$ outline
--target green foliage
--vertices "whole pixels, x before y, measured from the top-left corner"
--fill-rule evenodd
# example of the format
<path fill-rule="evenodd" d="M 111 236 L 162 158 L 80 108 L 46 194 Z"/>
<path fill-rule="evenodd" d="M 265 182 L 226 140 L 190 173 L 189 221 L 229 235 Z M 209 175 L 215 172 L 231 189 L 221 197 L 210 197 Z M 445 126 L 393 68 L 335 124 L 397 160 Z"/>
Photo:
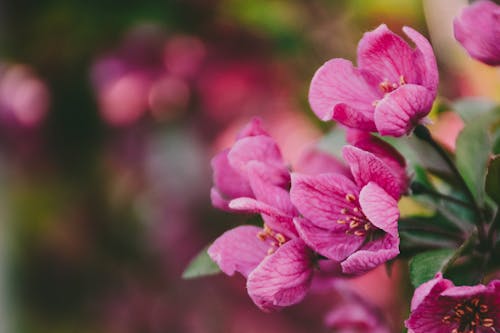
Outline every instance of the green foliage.
<path fill-rule="evenodd" d="M 423 283 L 433 278 L 437 272 L 438 272 L 445 266 L 448 261 L 453 255 L 454 250 L 450 249 L 439 249 L 441 250 L 436 250 L 424 252 L 417 255 L 411 260 L 409 264 L 410 276 L 411 281 L 414 287 L 417 287 Z"/>
<path fill-rule="evenodd" d="M 483 102 L 479 103 L 467 102 L 469 113 L 465 112 L 463 105 L 459 108 L 466 125 L 460 134 L 457 140 L 456 153 L 456 164 L 468 187 L 481 207 L 485 205 L 485 186 L 487 171 L 493 148 L 493 143 L 494 133 L 500 122 L 500 108 L 488 109 Z"/>
<path fill-rule="evenodd" d="M 221 272 L 219 268 L 215 262 L 210 258 L 207 252 L 209 245 L 208 245 L 199 252 L 191 261 L 188 266 L 183 273 L 182 276 L 185 279 L 190 279 L 217 274 Z"/>
<path fill-rule="evenodd" d="M 494 202 L 498 205 L 500 205 L 500 155 L 495 155 L 491 160 L 488 167 L 486 178 L 486 189 L 485 187 L 486 192 Z"/>

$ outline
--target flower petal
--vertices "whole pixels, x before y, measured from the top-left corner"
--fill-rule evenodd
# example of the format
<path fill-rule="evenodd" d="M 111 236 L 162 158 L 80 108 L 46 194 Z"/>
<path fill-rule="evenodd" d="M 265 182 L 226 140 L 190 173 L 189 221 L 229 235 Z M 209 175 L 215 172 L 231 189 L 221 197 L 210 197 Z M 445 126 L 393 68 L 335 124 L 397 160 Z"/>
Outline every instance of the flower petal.
<path fill-rule="evenodd" d="M 226 197 L 228 199 L 245 196 L 252 196 L 252 192 L 248 180 L 239 173 L 229 164 L 228 157 L 229 149 L 226 149 L 214 156 L 211 161 L 211 165 L 213 170 L 213 180 L 214 186 L 222 197 Z"/>
<path fill-rule="evenodd" d="M 248 292 L 255 304 L 265 311 L 270 311 L 275 310 L 298 303 L 306 296 L 312 277 L 312 264 L 310 251 L 301 239 L 297 238 L 289 241 L 277 249 L 275 253 L 266 257 L 248 276 L 247 285 Z"/>
<path fill-rule="evenodd" d="M 379 101 L 375 109 L 374 115 L 374 119 L 378 132 L 382 135 L 386 135 L 398 137 L 409 133 L 430 111 L 436 95 L 426 88 L 422 86 L 410 84 L 406 84 L 387 94 L 383 99 Z"/>
<path fill-rule="evenodd" d="M 359 197 L 359 201 L 361 209 L 370 222 L 379 229 L 381 229 L 396 238 L 398 234 L 398 228 L 399 210 L 397 201 L 374 182 L 370 182 L 361 189 Z"/>
<path fill-rule="evenodd" d="M 417 83 L 425 87 L 435 94 L 436 94 L 439 81 L 439 73 L 437 67 L 435 55 L 431 45 L 427 39 L 419 33 L 413 29 L 405 26 L 403 29 L 404 33 L 415 43 L 416 47 L 414 51 L 414 63 L 420 78 L 416 83 Z"/>
<path fill-rule="evenodd" d="M 359 248 L 364 243 L 364 238 L 352 235 L 348 235 L 341 231 L 334 231 L 318 227 L 306 219 L 302 218 L 295 218 L 294 220 L 295 226 L 300 236 L 308 246 L 320 254 L 330 259 L 338 261 L 344 260 L 346 258 Z"/>
<path fill-rule="evenodd" d="M 396 83 L 400 82 L 400 76 L 404 77 L 405 82 L 415 83 L 418 78 L 413 60 L 413 49 L 400 37 L 387 28 L 386 24 L 382 24 L 374 30 L 365 33 L 359 43 L 357 52 L 358 58 L 357 63 L 359 68 L 368 71 L 377 77 L 379 83 L 386 81 L 390 83 Z"/>
<path fill-rule="evenodd" d="M 352 146 L 344 146 L 342 150 L 344 158 L 349 165 L 354 178 L 359 187 L 365 186 L 370 182 L 376 183 L 395 199 L 398 200 L 401 194 L 400 186 L 396 178 L 385 163 L 371 153 Z"/>
<path fill-rule="evenodd" d="M 444 316 L 456 305 L 455 301 L 441 297 L 440 294 L 447 289 L 453 287 L 453 283 L 447 279 L 443 279 L 439 273 L 436 278 L 425 283 L 416 289 L 411 307 L 412 311 L 409 319 L 405 321 L 405 326 L 410 329 L 415 333 L 434 332 L 449 332 L 454 328 L 449 324 L 443 323 Z"/>
<path fill-rule="evenodd" d="M 320 67 L 313 77 L 309 92 L 309 101 L 314 112 L 319 118 L 325 121 L 332 119 L 334 109 L 339 105 L 352 111 L 352 113 L 361 113 L 365 119 L 371 119 L 373 111 L 372 103 L 380 98 L 381 94 L 377 90 L 373 88 L 372 79 L 368 74 L 353 67 L 352 63 L 344 59 L 332 59 Z"/>
<path fill-rule="evenodd" d="M 344 176 L 331 173 L 312 176 L 293 173 L 290 194 L 291 201 L 302 215 L 309 220 L 316 226 L 330 230 L 345 230 L 346 225 L 336 223 L 344 218 L 343 209 L 352 208 L 356 207 L 352 201 L 346 199 L 347 194 L 353 195 L 357 198 L 359 189 L 353 182 Z"/>
<path fill-rule="evenodd" d="M 294 171 L 301 173 L 313 175 L 323 173 L 339 173 L 347 177 L 350 177 L 350 172 L 346 165 L 341 161 L 335 158 L 333 155 L 314 147 L 305 150 L 301 155 L 298 162 L 294 166 Z"/>
<path fill-rule="evenodd" d="M 387 234 L 384 238 L 374 241 L 368 243 L 341 263 L 342 271 L 347 274 L 360 274 L 366 272 L 395 257 L 399 254 L 399 238 Z"/>
<path fill-rule="evenodd" d="M 401 193 L 407 193 L 409 179 L 406 171 L 406 162 L 403 156 L 393 147 L 388 143 L 373 135 L 369 134 L 365 134 L 353 133 L 353 129 L 346 133 L 350 134 L 350 140 L 349 142 L 358 148 L 373 153 L 374 155 L 385 163 L 396 178 L 399 184 Z"/>
<path fill-rule="evenodd" d="M 256 235 L 263 229 L 252 226 L 240 226 L 226 232 L 214 241 L 207 251 L 209 255 L 218 265 L 222 271 L 228 275 L 233 275 L 236 271 L 247 277 L 251 271 L 255 269 L 260 262 L 266 257 L 268 249 L 270 248 L 269 244 L 259 239 Z"/>
<path fill-rule="evenodd" d="M 238 134 L 237 137 L 238 140 L 245 137 L 259 136 L 260 135 L 269 136 L 269 135 L 262 127 L 262 119 L 259 117 L 253 117 L 249 123 L 244 127 L 241 130 Z"/>
<path fill-rule="evenodd" d="M 271 137 L 261 135 L 257 136 L 242 138 L 235 143 L 228 154 L 228 160 L 230 165 L 238 172 L 243 175 L 247 175 L 248 173 L 249 162 L 254 161 L 263 163 L 267 168 L 266 177 L 266 181 L 276 185 L 286 184 L 289 180 L 289 174 L 286 166 L 283 161 L 281 153 L 277 144 Z"/>
<path fill-rule="evenodd" d="M 500 65 L 500 6 L 491 1 L 477 1 L 463 10 L 460 15 L 456 18 L 453 23 L 455 37 L 473 58 L 493 66 Z"/>
<path fill-rule="evenodd" d="M 266 224 L 274 231 L 282 233 L 290 237 L 295 236 L 295 232 L 293 224 L 292 217 L 285 214 L 280 210 L 263 202 L 250 198 L 243 197 L 231 200 L 228 205 L 231 210 L 240 212 L 261 214 Z"/>

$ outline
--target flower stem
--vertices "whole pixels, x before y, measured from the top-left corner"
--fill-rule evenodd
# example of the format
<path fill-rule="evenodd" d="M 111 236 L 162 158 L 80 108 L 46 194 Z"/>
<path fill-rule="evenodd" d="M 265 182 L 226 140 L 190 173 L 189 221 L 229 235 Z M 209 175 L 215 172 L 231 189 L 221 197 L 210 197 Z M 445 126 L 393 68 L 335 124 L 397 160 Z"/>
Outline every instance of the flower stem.
<path fill-rule="evenodd" d="M 442 270 L 443 274 L 453 265 L 456 260 L 462 256 L 462 255 L 473 243 L 476 239 L 477 235 L 474 231 L 471 235 L 454 253 L 453 255 L 448 261 L 445 265 Z"/>
<path fill-rule="evenodd" d="M 422 184 L 418 182 L 412 182 L 411 185 L 412 192 L 417 195 L 420 194 L 428 194 L 437 198 L 445 200 L 456 204 L 466 208 L 473 209 L 474 209 L 473 205 L 467 202 L 461 200 L 457 198 L 441 193 Z"/>
<path fill-rule="evenodd" d="M 481 210 L 475 199 L 473 194 L 467 185 L 464 179 L 457 168 L 455 164 L 447 153 L 432 137 L 428 128 L 422 125 L 416 125 L 414 132 L 416 137 L 430 144 L 433 148 L 441 157 L 456 177 L 458 181 L 469 201 L 476 215 L 475 223 L 477 227 L 479 239 L 481 244 L 487 246 L 485 247 L 490 247 L 486 233 L 483 219 L 483 215 Z"/>

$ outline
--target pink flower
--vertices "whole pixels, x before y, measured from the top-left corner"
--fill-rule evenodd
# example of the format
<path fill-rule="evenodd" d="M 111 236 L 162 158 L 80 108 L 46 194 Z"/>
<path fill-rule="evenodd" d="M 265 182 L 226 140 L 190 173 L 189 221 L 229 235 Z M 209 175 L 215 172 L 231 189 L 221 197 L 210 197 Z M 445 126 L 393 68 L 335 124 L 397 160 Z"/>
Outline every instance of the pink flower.
<path fill-rule="evenodd" d="M 441 273 L 438 273 L 435 278 L 423 284 L 416 289 L 412 300 L 410 317 L 405 323 L 407 328 L 414 333 L 440 333 L 444 332 L 463 333 L 475 332 L 480 333 L 500 332 L 500 280 L 491 281 L 488 285 L 464 286 L 454 286 L 453 282 L 442 277 Z"/>
<path fill-rule="evenodd" d="M 340 174 L 330 173 L 313 176 L 293 174 L 290 194 L 291 200 L 302 216 L 294 219 L 295 225 L 302 239 L 313 249 L 327 258 L 341 262 L 342 272 L 349 274 L 359 274 L 369 270 L 395 257 L 399 252 L 399 240 L 397 224 L 399 213 L 397 202 L 400 196 L 400 186 L 386 164 L 373 154 L 351 146 L 346 146 L 343 150 L 344 158 L 350 166 L 354 181 Z"/>
<path fill-rule="evenodd" d="M 465 8 L 458 17 L 456 17 L 453 23 L 455 39 L 465 48 L 471 57 L 487 64 L 495 66 L 500 64 L 500 6 L 491 1 L 484 0 L 480 0 Z"/>
<path fill-rule="evenodd" d="M 357 295 L 351 292 L 351 296 L 335 306 L 327 315 L 325 319 L 325 325 L 329 328 L 333 328 L 335 332 L 342 333 L 368 332 L 373 333 L 390 333 L 390 330 L 384 321 L 379 309 Z"/>
<path fill-rule="evenodd" d="M 412 49 L 403 39 L 388 29 L 386 25 L 380 25 L 377 29 L 366 33 L 358 44 L 358 68 L 353 67 L 352 63 L 348 60 L 336 58 L 325 63 L 315 74 L 312 80 L 309 95 L 309 100 L 314 113 L 321 119 L 325 121 L 334 119 L 346 126 L 372 132 L 377 131 L 382 135 L 401 136 L 410 132 L 429 112 L 436 96 L 438 83 L 438 74 L 435 57 L 431 46 L 425 37 L 409 27 L 404 27 L 403 31 L 416 44 L 416 49 Z"/>
<path fill-rule="evenodd" d="M 211 195 L 212 203 L 215 207 L 226 210 L 231 210 L 228 203 L 232 200 L 241 197 L 256 198 L 250 184 L 250 175 L 256 172 L 260 172 L 265 175 L 266 180 L 275 185 L 282 186 L 288 185 L 289 181 L 289 173 L 287 168 L 282 159 L 281 153 L 276 143 L 261 127 L 261 120 L 255 117 L 239 134 L 235 143 L 230 149 L 223 150 L 213 158 L 211 163 L 214 171 L 213 177 L 214 185 L 211 190 Z"/>
<path fill-rule="evenodd" d="M 311 282 L 313 271 L 313 253 L 300 238 L 290 238 L 281 233 L 276 232 L 267 227 L 261 228 L 250 226 L 241 226 L 228 231 L 218 238 L 208 249 L 208 253 L 225 274 L 232 275 L 237 271 L 247 278 L 247 290 L 255 304 L 265 311 L 275 310 L 298 303 L 305 297 Z"/>

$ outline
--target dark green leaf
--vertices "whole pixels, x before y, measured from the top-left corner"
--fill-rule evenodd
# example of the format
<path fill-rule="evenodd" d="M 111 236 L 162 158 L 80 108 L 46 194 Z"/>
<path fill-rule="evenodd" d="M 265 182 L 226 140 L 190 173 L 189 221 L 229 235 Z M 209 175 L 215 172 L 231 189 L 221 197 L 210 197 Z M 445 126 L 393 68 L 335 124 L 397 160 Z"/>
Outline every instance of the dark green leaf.
<path fill-rule="evenodd" d="M 486 192 L 494 202 L 498 205 L 500 205 L 500 154 L 491 159 L 488 167 L 486 179 Z"/>
<path fill-rule="evenodd" d="M 453 256 L 454 250 L 452 249 L 440 249 L 421 253 L 415 256 L 409 263 L 410 277 L 412 284 L 416 287 L 429 280 L 433 278 L 437 272 L 439 272 L 444 266 L 448 260 Z"/>
<path fill-rule="evenodd" d="M 188 266 L 183 273 L 182 276 L 185 279 L 191 279 L 211 275 L 217 274 L 221 272 L 219 268 L 215 262 L 210 258 L 207 252 L 208 246 L 207 246 L 194 258 L 191 261 Z"/>
<path fill-rule="evenodd" d="M 457 167 L 462 175 L 468 187 L 480 205 L 483 206 L 485 199 L 485 182 L 487 169 L 492 150 L 493 143 L 492 130 L 500 121 L 500 109 L 497 108 L 490 112 L 477 117 L 474 121 L 467 124 L 460 134 L 457 140 L 456 151 L 456 161 Z"/>

